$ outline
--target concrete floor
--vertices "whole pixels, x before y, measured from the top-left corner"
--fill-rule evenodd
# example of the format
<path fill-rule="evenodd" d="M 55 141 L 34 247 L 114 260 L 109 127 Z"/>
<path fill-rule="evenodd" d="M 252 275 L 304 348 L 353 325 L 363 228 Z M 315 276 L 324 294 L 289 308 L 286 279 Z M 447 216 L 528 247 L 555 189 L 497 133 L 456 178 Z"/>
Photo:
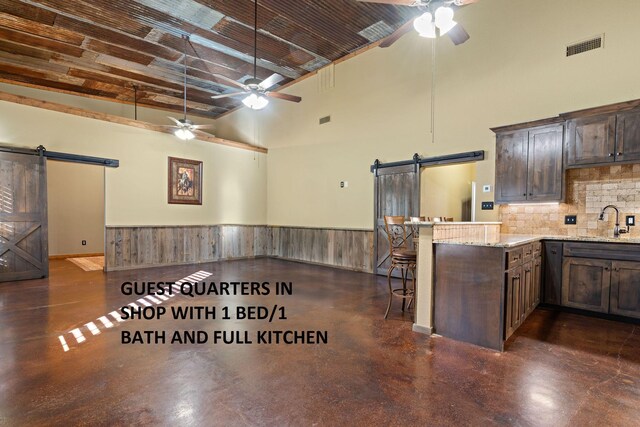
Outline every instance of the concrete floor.
<path fill-rule="evenodd" d="M 241 425 L 367 425 L 401 426 L 420 425 L 640 425 L 640 331 L 638 326 L 546 310 L 537 309 L 518 330 L 503 354 L 440 337 L 428 337 L 411 332 L 410 315 L 402 315 L 396 302 L 387 321 L 382 320 L 386 304 L 386 281 L 376 276 L 277 260 L 259 259 L 113 273 L 85 272 L 68 261 L 52 261 L 50 279 L 0 284 L 0 425 L 178 425 L 182 426 Z M 202 269 L 214 274 L 207 280 L 293 281 L 294 296 L 174 297 L 162 304 L 167 307 L 187 304 L 210 305 L 278 304 L 285 306 L 288 320 L 270 324 L 263 321 L 215 321 L 131 320 L 106 328 L 99 324 L 101 333 L 93 336 L 83 325 L 139 298 L 121 295 L 120 284 L 128 280 L 177 280 Z M 240 330 L 277 329 L 328 330 L 328 345 L 120 345 L 120 331 L 125 330 L 171 329 Z M 87 341 L 77 345 L 68 331 L 80 327 Z M 71 349 L 65 353 L 57 336 L 64 335 Z"/>

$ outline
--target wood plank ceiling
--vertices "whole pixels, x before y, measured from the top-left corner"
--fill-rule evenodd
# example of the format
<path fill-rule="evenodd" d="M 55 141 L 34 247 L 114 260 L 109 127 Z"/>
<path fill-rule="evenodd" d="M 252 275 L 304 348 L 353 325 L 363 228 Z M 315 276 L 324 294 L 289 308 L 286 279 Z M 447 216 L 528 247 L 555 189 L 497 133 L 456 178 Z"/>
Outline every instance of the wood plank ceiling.
<path fill-rule="evenodd" d="M 210 96 L 238 90 L 215 75 L 223 75 L 240 82 L 252 75 L 254 0 L 0 0 L 0 81 L 37 87 L 133 104 L 135 86 L 139 105 L 182 112 L 183 100 L 183 35 L 189 35 L 194 49 L 187 49 L 187 106 L 190 114 L 213 118 L 241 104 L 240 99 L 231 98 L 212 100 Z M 386 5 L 360 3 L 354 0 L 260 0 L 258 16 L 258 78 L 265 78 L 274 73 L 283 74 L 285 84 L 386 36 L 412 16 L 412 9 Z"/>

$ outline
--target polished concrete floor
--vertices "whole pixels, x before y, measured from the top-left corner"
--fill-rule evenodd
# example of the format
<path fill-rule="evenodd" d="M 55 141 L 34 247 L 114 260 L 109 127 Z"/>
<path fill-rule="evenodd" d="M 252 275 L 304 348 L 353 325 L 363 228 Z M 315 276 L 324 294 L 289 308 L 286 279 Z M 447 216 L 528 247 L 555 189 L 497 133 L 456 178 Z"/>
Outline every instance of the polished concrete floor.
<path fill-rule="evenodd" d="M 574 425 L 579 426 L 640 425 L 640 326 L 537 309 L 518 330 L 503 354 L 436 336 L 431 338 L 411 332 L 411 320 L 395 304 L 388 320 L 382 320 L 386 304 L 385 280 L 371 275 L 270 259 L 259 259 L 113 273 L 85 272 L 68 261 L 53 261 L 50 279 L 0 284 L 0 425 L 169 425 L 173 426 L 316 425 L 410 426 L 419 425 Z M 280 322 L 224 320 L 129 320 L 107 328 L 96 319 L 140 297 L 123 296 L 119 287 L 124 280 L 177 280 L 200 270 L 214 273 L 206 280 L 221 281 L 248 280 L 293 282 L 293 296 L 204 296 L 192 299 L 179 295 L 161 303 L 167 307 L 191 304 L 224 306 L 277 304 L 285 307 L 288 320 Z M 202 344 L 120 345 L 121 331 L 126 330 L 222 329 L 254 332 L 261 329 L 327 330 L 328 345 Z M 101 333 L 93 336 L 83 324 L 94 320 Z M 80 329 L 87 340 L 79 344 L 68 331 Z M 70 350 L 64 351 L 58 336 L 65 336 Z"/>

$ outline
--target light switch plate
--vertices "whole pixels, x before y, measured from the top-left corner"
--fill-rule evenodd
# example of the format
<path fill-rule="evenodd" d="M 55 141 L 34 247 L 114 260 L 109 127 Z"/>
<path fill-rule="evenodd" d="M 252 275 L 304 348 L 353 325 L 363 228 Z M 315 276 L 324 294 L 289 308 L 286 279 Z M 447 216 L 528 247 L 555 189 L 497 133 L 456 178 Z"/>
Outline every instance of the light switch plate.
<path fill-rule="evenodd" d="M 491 185 L 483 185 L 483 192 L 486 193 L 491 192 Z"/>

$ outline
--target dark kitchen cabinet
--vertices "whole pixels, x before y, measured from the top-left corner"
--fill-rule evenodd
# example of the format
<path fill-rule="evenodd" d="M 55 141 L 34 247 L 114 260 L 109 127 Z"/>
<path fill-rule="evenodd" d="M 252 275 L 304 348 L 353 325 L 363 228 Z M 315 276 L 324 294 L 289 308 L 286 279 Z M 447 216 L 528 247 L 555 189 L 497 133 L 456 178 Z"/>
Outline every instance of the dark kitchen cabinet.
<path fill-rule="evenodd" d="M 509 338 L 512 334 L 534 310 L 540 301 L 540 292 L 542 267 L 541 248 L 541 241 L 506 249 L 505 254 L 505 263 L 507 270 L 505 274 L 505 339 Z"/>
<path fill-rule="evenodd" d="M 561 201 L 563 196 L 563 125 L 559 124 L 505 132 L 497 132 L 496 147 L 496 190 L 495 197 L 496 203 Z"/>
<path fill-rule="evenodd" d="M 533 284 L 531 289 L 532 295 L 532 305 L 529 312 L 533 311 L 537 305 L 541 302 L 541 295 L 543 279 L 542 257 L 543 256 L 539 255 L 534 258 L 533 263 L 532 270 L 533 268 L 532 281 Z"/>
<path fill-rule="evenodd" d="M 626 316 L 640 318 L 640 263 L 636 262 L 620 261 L 612 261 L 611 278 L 610 313 Z"/>
<path fill-rule="evenodd" d="M 528 159 L 527 200 L 532 202 L 553 201 L 561 201 L 563 193 L 563 166 L 562 162 L 563 144 L 563 125 L 557 125 L 529 130 L 528 147 Z"/>
<path fill-rule="evenodd" d="M 611 261 L 598 259 L 565 257 L 563 261 L 562 304 L 564 306 L 599 312 L 607 313 L 609 309 L 609 298 Z"/>
<path fill-rule="evenodd" d="M 575 118 L 567 121 L 566 149 L 567 167 L 579 167 L 587 165 L 594 165 L 618 162 L 640 161 L 640 109 L 635 109 L 630 111 Z"/>
<path fill-rule="evenodd" d="M 623 161 L 640 160 L 640 110 L 634 110 L 629 112 L 623 113 L 617 115 L 616 134 L 616 150 L 615 155 L 616 161 Z"/>
<path fill-rule="evenodd" d="M 522 303 L 522 266 L 509 270 L 506 275 L 505 312 L 505 339 L 511 336 L 523 320 Z"/>
<path fill-rule="evenodd" d="M 527 171 L 528 149 L 528 131 L 513 132 L 497 135 L 496 144 L 496 171 L 495 198 L 497 203 L 505 203 L 526 200 L 528 172 Z"/>
<path fill-rule="evenodd" d="M 567 166 L 573 166 L 586 165 L 610 162 L 614 161 L 615 148 L 616 118 L 614 114 L 578 118 L 567 121 Z"/>
<path fill-rule="evenodd" d="M 543 246 L 544 248 L 544 271 L 543 302 L 548 304 L 561 305 L 562 299 L 562 273 L 563 251 L 563 242 L 551 241 L 545 241 Z"/>

